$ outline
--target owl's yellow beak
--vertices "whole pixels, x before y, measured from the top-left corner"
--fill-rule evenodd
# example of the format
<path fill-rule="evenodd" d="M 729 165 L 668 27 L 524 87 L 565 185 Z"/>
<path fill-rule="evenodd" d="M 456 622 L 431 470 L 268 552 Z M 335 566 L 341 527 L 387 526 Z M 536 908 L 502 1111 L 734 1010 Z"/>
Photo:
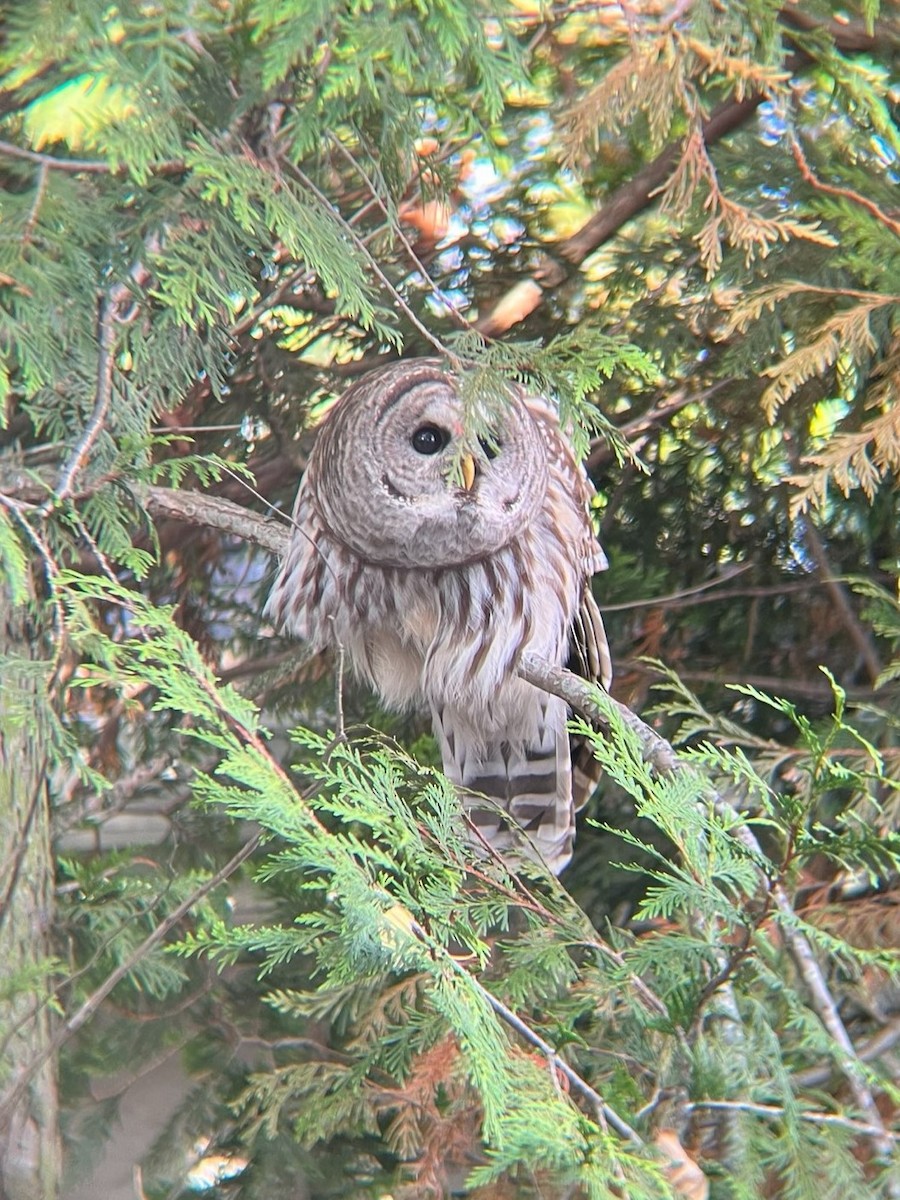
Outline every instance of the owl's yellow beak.
<path fill-rule="evenodd" d="M 461 457 L 460 461 L 463 484 L 466 491 L 470 491 L 474 483 L 476 474 L 476 469 L 475 460 L 472 454 L 468 453 Z"/>

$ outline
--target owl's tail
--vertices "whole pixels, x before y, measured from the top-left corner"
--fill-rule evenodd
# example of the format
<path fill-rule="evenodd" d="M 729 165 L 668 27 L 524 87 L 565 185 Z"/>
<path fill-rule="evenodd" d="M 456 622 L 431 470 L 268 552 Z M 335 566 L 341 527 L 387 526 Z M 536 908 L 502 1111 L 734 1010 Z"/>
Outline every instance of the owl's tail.
<path fill-rule="evenodd" d="M 440 745 L 445 773 L 459 787 L 469 820 L 475 828 L 474 840 L 484 839 L 495 851 L 514 860 L 524 855 L 540 858 L 553 873 L 558 875 L 571 859 L 575 832 L 575 813 L 572 788 L 572 768 L 564 702 L 535 690 L 536 722 L 527 741 L 501 738 L 474 741 L 460 717 L 450 706 L 433 710 L 435 733 Z"/>

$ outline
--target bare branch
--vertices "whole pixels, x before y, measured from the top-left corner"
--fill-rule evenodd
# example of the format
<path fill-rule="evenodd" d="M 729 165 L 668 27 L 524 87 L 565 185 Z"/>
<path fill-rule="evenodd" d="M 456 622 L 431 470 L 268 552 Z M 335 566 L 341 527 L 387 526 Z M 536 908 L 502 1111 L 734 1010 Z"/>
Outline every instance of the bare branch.
<path fill-rule="evenodd" d="M 469 322 L 456 308 L 452 301 L 432 279 L 411 242 L 379 193 L 375 183 L 362 166 L 350 153 L 348 149 L 332 133 L 331 140 L 336 148 L 363 180 L 372 197 L 372 203 L 380 209 L 388 223 L 392 233 L 402 244 L 411 263 L 437 301 L 441 304 L 456 323 L 463 329 L 469 328 Z"/>
<path fill-rule="evenodd" d="M 837 1063 L 866 1122 L 878 1133 L 873 1135 L 875 1150 L 883 1157 L 891 1151 L 892 1143 L 885 1130 L 862 1066 L 808 940 L 797 927 L 795 913 L 785 888 L 779 883 L 767 882 L 779 915 L 782 933 L 814 1008 L 837 1048 Z M 273 553 L 282 553 L 288 536 L 285 527 L 250 513 L 236 505 L 194 493 L 183 493 L 154 488 L 146 492 L 151 509 L 243 536 Z M 541 689 L 564 699 L 573 710 L 604 727 L 608 721 L 596 700 L 595 690 L 584 680 L 533 655 L 524 655 L 518 671 L 522 678 Z M 637 737 L 645 760 L 663 775 L 686 770 L 671 744 L 625 705 L 609 697 L 621 720 Z M 734 824 L 735 836 L 756 858 L 763 854 L 756 837 L 723 795 L 714 794 L 714 804 Z M 173 499 L 188 496 L 192 497 L 186 504 Z"/>
<path fill-rule="evenodd" d="M 740 1111 L 772 1119 L 783 1118 L 786 1114 L 786 1110 L 780 1106 L 744 1101 L 706 1100 L 685 1104 L 686 1111 L 703 1110 L 722 1110 L 736 1112 Z M 796 1115 L 802 1120 L 811 1123 L 840 1126 L 869 1136 L 883 1134 L 885 1130 L 832 1113 L 798 1110 Z M 888 1133 L 890 1139 L 895 1140 L 895 1135 Z"/>
<path fill-rule="evenodd" d="M 900 221 L 895 220 L 886 213 L 871 199 L 850 188 L 828 184 L 819 179 L 809 164 L 802 147 L 797 137 L 791 136 L 791 149 L 802 178 L 811 186 L 822 193 L 845 199 L 863 208 L 893 233 L 900 236 Z"/>
<path fill-rule="evenodd" d="M 815 526 L 808 518 L 804 524 L 805 541 L 818 569 L 823 585 L 831 597 L 835 609 L 851 640 L 858 650 L 873 684 L 879 677 L 883 668 L 871 637 L 858 621 L 844 587 L 833 572 L 824 543 Z"/>
<path fill-rule="evenodd" d="M 577 265 L 618 232 L 624 224 L 653 202 L 655 194 L 668 178 L 682 149 L 681 142 L 668 145 L 661 153 L 606 199 L 600 210 L 574 234 L 558 243 L 555 250 L 572 265 Z M 732 100 L 719 105 L 702 127 L 704 144 L 708 147 L 746 122 L 754 113 L 765 98 L 762 93 L 740 101 Z"/>
<path fill-rule="evenodd" d="M 277 520 L 257 514 L 228 500 L 199 492 L 153 486 L 147 486 L 138 492 L 151 514 L 158 518 L 174 519 L 193 525 L 208 527 L 243 539 L 276 555 L 284 554 L 290 532 L 290 525 L 287 517 Z"/>
<path fill-rule="evenodd" d="M 61 159 L 25 148 L 0 139 L 0 154 L 34 163 L 44 168 L 50 168 L 75 172 L 87 172 L 108 174 L 112 171 L 108 162 L 97 160 L 71 159 Z"/>
<path fill-rule="evenodd" d="M 137 791 L 158 781 L 161 775 L 173 766 L 173 758 L 167 754 L 161 754 L 138 766 L 120 778 L 106 791 L 92 793 L 75 804 L 65 806 L 58 814 L 53 829 L 53 838 L 58 838 L 77 825 L 89 819 L 98 824 L 109 820 L 124 809 Z"/>
<path fill-rule="evenodd" d="M 402 295 L 389 279 L 362 240 L 348 223 L 337 214 L 348 236 L 357 248 L 366 258 L 370 268 L 407 318 L 424 338 L 443 356 L 453 359 L 453 353 L 419 320 Z M 328 209 L 334 211 L 334 207 L 331 201 L 299 167 L 293 165 L 291 169 L 301 183 Z"/>
<path fill-rule="evenodd" d="M 21 239 L 22 245 L 26 245 L 31 241 L 38 218 L 41 205 L 45 194 L 49 176 L 49 169 L 45 162 L 39 168 L 35 194 L 24 228 Z"/>
<path fill-rule="evenodd" d="M 42 513 L 46 514 L 56 505 L 69 498 L 73 490 L 76 477 L 84 466 L 104 426 L 112 398 L 114 363 L 113 301 L 105 295 L 100 301 L 99 314 L 99 348 L 96 397 L 93 412 L 81 438 L 74 448 L 62 470 L 55 490 L 42 507 Z"/>
<path fill-rule="evenodd" d="M 857 1057 L 863 1062 L 873 1061 L 889 1051 L 900 1039 L 900 1017 L 892 1021 L 877 1033 L 856 1046 Z M 815 1088 L 827 1084 L 833 1073 L 832 1064 L 828 1063 L 823 1065 L 811 1067 L 797 1073 L 792 1077 L 796 1085 L 803 1088 Z"/>
<path fill-rule="evenodd" d="M 111 166 L 107 161 L 70 158 L 63 159 L 16 145 L 4 140 L 0 140 L 0 154 L 34 163 L 40 166 L 59 171 L 119 175 L 124 173 L 125 168 L 120 166 Z M 185 163 L 181 160 L 167 160 L 151 166 L 150 171 L 156 175 L 166 175 L 179 174 L 185 170 Z"/>

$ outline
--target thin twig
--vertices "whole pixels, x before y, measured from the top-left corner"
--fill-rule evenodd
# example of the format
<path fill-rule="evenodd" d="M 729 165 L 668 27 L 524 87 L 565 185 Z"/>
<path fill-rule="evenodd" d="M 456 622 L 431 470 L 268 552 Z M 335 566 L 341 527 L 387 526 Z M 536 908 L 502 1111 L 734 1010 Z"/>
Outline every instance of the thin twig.
<path fill-rule="evenodd" d="M 603 606 L 605 612 L 622 611 L 643 607 L 662 607 L 666 605 L 729 583 L 735 578 L 752 568 L 753 563 L 747 563 L 729 570 L 721 576 L 689 588 L 683 589 L 653 598 Z"/>
<path fill-rule="evenodd" d="M 828 184 L 819 179 L 811 167 L 796 134 L 792 134 L 790 138 L 791 150 L 801 176 L 810 186 L 823 193 L 848 200 L 864 209 L 896 235 L 900 236 L 900 223 L 889 216 L 872 200 L 851 188 Z"/>
<path fill-rule="evenodd" d="M 787 1116 L 787 1110 L 780 1106 L 744 1101 L 704 1100 L 684 1103 L 684 1111 L 703 1109 L 734 1111 L 741 1111 L 773 1119 Z M 897 1140 L 897 1136 L 881 1128 L 832 1113 L 799 1110 L 795 1115 L 804 1121 L 819 1124 L 840 1126 L 869 1136 L 885 1134 L 893 1140 Z"/>
<path fill-rule="evenodd" d="M 344 712 L 343 690 L 345 667 L 345 649 L 342 643 L 337 642 L 337 663 L 335 673 L 335 697 L 336 725 L 335 738 L 342 741 L 346 739 Z"/>
<path fill-rule="evenodd" d="M 821 586 L 821 581 L 812 578 L 806 581 L 767 586 L 763 585 L 729 589 L 711 595 L 699 596 L 700 592 L 729 583 L 740 571 L 735 570 L 705 584 L 655 597 L 648 597 L 620 603 L 602 605 L 603 613 L 626 611 L 637 609 L 662 607 L 671 608 L 692 607 L 740 598 L 755 598 L 780 596 L 809 591 Z M 748 569 L 753 564 L 748 564 L 744 569 Z"/>
<path fill-rule="evenodd" d="M 38 164 L 43 167 L 67 171 L 103 173 L 108 175 L 112 169 L 108 163 L 97 160 L 71 159 L 61 159 L 25 148 L 0 139 L 0 153 Z"/>
<path fill-rule="evenodd" d="M 41 510 L 42 515 L 49 513 L 56 505 L 69 498 L 73 490 L 76 477 L 84 466 L 96 441 L 103 429 L 112 399 L 114 364 L 114 336 L 112 302 L 108 296 L 102 296 L 99 309 L 99 349 L 96 398 L 92 414 L 81 438 L 72 451 L 61 472 L 54 494 L 46 501 Z"/>
<path fill-rule="evenodd" d="M 340 215 L 336 214 L 348 236 L 357 248 L 365 257 L 370 268 L 418 332 L 443 356 L 455 362 L 455 356 L 418 318 L 400 292 L 391 282 L 362 240 Z M 333 203 L 298 166 L 289 167 L 303 185 L 331 212 L 335 211 Z"/>
<path fill-rule="evenodd" d="M 456 973 L 464 977 L 469 985 L 483 998 L 500 1018 L 547 1058 L 549 1063 L 565 1077 L 573 1088 L 593 1105 L 599 1115 L 622 1136 L 638 1146 L 645 1145 L 639 1134 L 603 1100 L 602 1096 L 562 1059 L 551 1045 L 468 972 L 444 947 L 434 941 L 418 923 L 411 919 L 410 926 L 411 932 Z"/>
<path fill-rule="evenodd" d="M 5 883 L 3 896 L 0 900 L 0 929 L 12 910 L 12 898 L 18 881 L 28 848 L 31 829 L 40 806 L 45 801 L 46 773 L 46 756 L 37 771 L 37 782 L 32 791 L 21 829 L 18 831 L 12 856 L 3 863 L 2 872 L 3 876 L 8 875 L 8 883 Z"/>
<path fill-rule="evenodd" d="M 36 506 L 17 500 L 0 492 L 0 506 L 8 510 L 26 538 L 35 549 L 43 566 L 47 590 L 53 614 L 53 626 L 55 651 L 52 661 L 51 681 L 55 679 L 59 663 L 63 655 L 66 640 L 62 635 L 65 625 L 65 617 L 56 585 L 59 568 L 48 545 L 28 520 L 25 514 L 37 512 Z"/>
<path fill-rule="evenodd" d="M 115 166 L 101 160 L 70 158 L 64 159 L 16 145 L 4 140 L 0 140 L 0 154 L 34 163 L 55 170 L 70 172 L 81 172 L 116 175 L 124 174 L 127 168 L 123 165 Z M 149 170 L 154 175 L 168 175 L 179 174 L 185 170 L 185 162 L 179 158 L 151 164 Z"/>
<path fill-rule="evenodd" d="M 137 791 L 158 780 L 162 773 L 173 766 L 172 755 L 161 754 L 119 778 L 108 790 L 91 794 L 72 806 L 74 811 L 68 811 L 69 805 L 60 810 L 58 822 L 54 822 L 53 837 L 58 838 L 77 825 L 89 819 L 103 823 L 122 811 Z"/>
<path fill-rule="evenodd" d="M 897 1018 L 878 1032 L 855 1047 L 858 1058 L 863 1062 L 868 1062 L 878 1058 L 892 1049 L 900 1039 L 900 1018 Z M 827 1083 L 833 1073 L 833 1065 L 829 1063 L 807 1068 L 794 1074 L 792 1080 L 795 1086 L 805 1088 L 819 1087 Z"/>
<path fill-rule="evenodd" d="M 362 166 L 353 157 L 345 146 L 332 134 L 331 141 L 361 177 L 370 192 L 374 202 L 381 209 L 392 231 L 404 247 L 410 260 L 434 296 L 463 330 L 470 328 L 470 323 L 456 308 L 450 299 L 434 281 L 423 264 L 394 214 L 390 212 L 387 205 L 380 195 L 374 182 Z"/>
<path fill-rule="evenodd" d="M 23 246 L 30 243 L 37 221 L 40 209 L 46 190 L 49 174 L 49 168 L 46 163 L 42 163 L 39 168 L 34 198 L 23 231 L 21 241 Z"/>
<path fill-rule="evenodd" d="M 870 636 L 857 619 L 845 589 L 833 571 L 823 540 L 812 522 L 808 518 L 804 522 L 805 541 L 820 574 L 823 585 L 830 594 L 833 604 L 851 640 L 865 663 L 866 669 L 873 683 L 879 678 L 883 667 Z"/>

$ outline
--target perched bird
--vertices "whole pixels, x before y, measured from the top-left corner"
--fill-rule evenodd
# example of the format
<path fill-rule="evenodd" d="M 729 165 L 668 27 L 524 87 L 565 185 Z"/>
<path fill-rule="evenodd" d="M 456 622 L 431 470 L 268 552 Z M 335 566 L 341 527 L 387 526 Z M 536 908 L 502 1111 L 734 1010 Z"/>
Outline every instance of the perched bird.
<path fill-rule="evenodd" d="M 523 847 L 559 873 L 572 856 L 575 810 L 588 796 L 574 795 L 566 704 L 518 678 L 517 667 L 525 651 L 562 666 L 574 648 L 582 673 L 608 686 L 611 674 L 607 637 L 588 581 L 607 564 L 589 520 L 590 484 L 562 434 L 552 405 L 515 387 L 495 415 L 490 437 L 468 444 L 457 380 L 448 366 L 435 359 L 410 359 L 374 371 L 349 388 L 323 419 L 292 511 L 294 527 L 265 611 L 275 624 L 320 650 L 341 645 L 356 673 L 376 689 L 388 707 L 400 709 L 424 700 L 431 710 L 445 772 L 461 791 L 470 819 L 483 837 L 501 853 L 524 845 L 518 826 L 531 842 Z"/>

